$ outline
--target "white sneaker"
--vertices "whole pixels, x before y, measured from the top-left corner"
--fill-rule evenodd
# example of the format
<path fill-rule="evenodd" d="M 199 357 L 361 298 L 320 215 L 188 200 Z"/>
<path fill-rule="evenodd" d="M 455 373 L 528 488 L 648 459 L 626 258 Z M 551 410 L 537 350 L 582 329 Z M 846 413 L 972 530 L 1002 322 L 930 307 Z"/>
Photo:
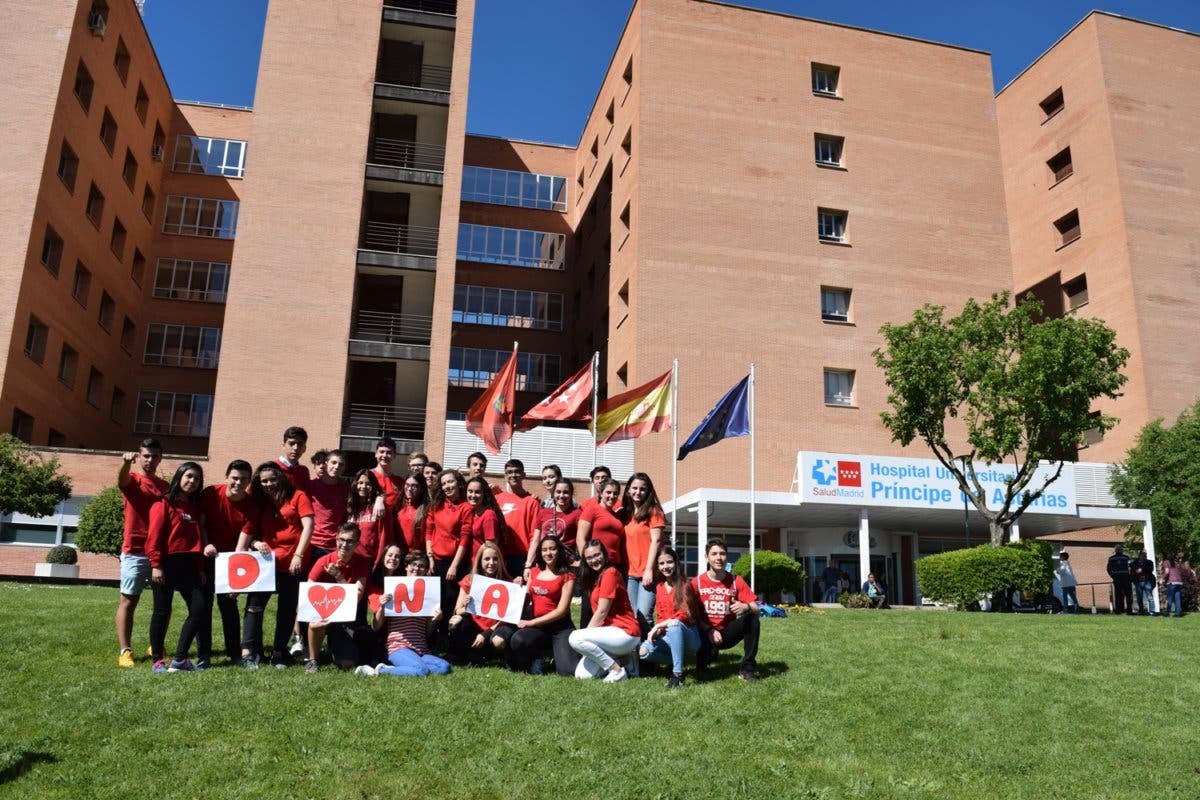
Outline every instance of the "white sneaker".
<path fill-rule="evenodd" d="M 361 676 L 374 676 L 378 675 L 375 669 L 367 665 L 361 665 L 355 669 L 355 674 Z"/>
<path fill-rule="evenodd" d="M 623 667 L 618 667 L 617 671 L 609 671 L 607 675 L 603 678 L 603 682 L 608 683 L 613 683 L 622 681 L 627 679 L 628 675 L 626 671 Z"/>
<path fill-rule="evenodd" d="M 304 650 L 304 646 L 299 637 L 293 635 L 289 644 L 289 653 L 293 656 L 300 656 Z"/>

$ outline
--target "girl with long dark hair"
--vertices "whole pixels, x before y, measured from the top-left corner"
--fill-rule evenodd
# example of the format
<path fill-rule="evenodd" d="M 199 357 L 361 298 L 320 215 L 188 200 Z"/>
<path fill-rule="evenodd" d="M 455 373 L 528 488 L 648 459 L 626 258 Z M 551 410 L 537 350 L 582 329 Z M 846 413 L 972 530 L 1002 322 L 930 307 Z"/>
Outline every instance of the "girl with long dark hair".
<path fill-rule="evenodd" d="M 531 571 L 526 585 L 532 608 L 532 617 L 518 621 L 516 631 L 510 639 L 506 656 L 509 667 L 516 671 L 529 671 L 549 652 L 553 652 L 555 669 L 559 675 L 568 676 L 573 675 L 579 659 L 568 643 L 569 633 L 574 630 L 570 609 L 576 578 L 567 560 L 560 541 L 556 536 L 548 536 L 541 540 L 537 561 Z"/>
<path fill-rule="evenodd" d="M 347 503 L 347 521 L 358 525 L 360 533 L 359 541 L 356 552 L 367 558 L 373 567 L 381 561 L 383 552 L 391 542 L 391 531 L 390 518 L 386 511 L 386 505 L 382 500 L 384 492 L 375 472 L 364 468 L 355 473 Z"/>
<path fill-rule="evenodd" d="M 626 484 L 620 515 L 625 522 L 624 531 L 624 545 L 627 570 L 627 591 L 644 631 L 648 629 L 655 604 L 654 576 L 656 560 L 666 523 L 661 504 L 650 477 L 645 472 L 635 472 Z"/>
<path fill-rule="evenodd" d="M 576 678 L 584 679 L 602 677 L 605 682 L 617 682 L 627 679 L 626 671 L 618 659 L 622 659 L 636 648 L 640 639 L 640 629 L 631 607 L 623 578 L 619 570 L 610 564 L 607 549 L 601 541 L 589 541 L 583 551 L 583 566 L 580 581 L 585 601 L 591 609 L 592 615 L 587 627 L 570 632 L 568 639 L 569 645 L 582 656 L 575 671 Z"/>
<path fill-rule="evenodd" d="M 150 624 L 150 641 L 154 672 L 192 671 L 195 667 L 187 656 L 200 624 L 200 615 L 207 609 L 203 589 L 203 568 L 202 553 L 205 541 L 200 522 L 199 498 L 203 487 L 203 472 L 199 463 L 188 461 L 179 466 L 168 487 L 165 497 L 154 504 L 149 511 L 146 553 L 150 561 L 153 598 L 153 609 Z M 176 591 L 183 597 L 189 614 L 181 627 L 174 656 L 168 666 L 164 657 L 164 642 L 171 615 L 171 605 Z"/>
<path fill-rule="evenodd" d="M 470 556 L 472 560 L 482 544 L 489 541 L 494 542 L 504 548 L 505 523 L 503 513 L 485 478 L 475 477 L 466 482 L 466 499 L 472 510 L 471 521 L 471 545 Z"/>
<path fill-rule="evenodd" d="M 650 629 L 639 649 L 639 656 L 642 660 L 671 664 L 672 672 L 666 688 L 678 688 L 684 684 L 684 661 L 686 656 L 695 654 L 700 648 L 700 634 L 696 623 L 698 607 L 693 587 L 684 575 L 678 554 L 673 548 L 665 547 L 656 559 L 656 574 L 655 613 L 657 621 Z"/>

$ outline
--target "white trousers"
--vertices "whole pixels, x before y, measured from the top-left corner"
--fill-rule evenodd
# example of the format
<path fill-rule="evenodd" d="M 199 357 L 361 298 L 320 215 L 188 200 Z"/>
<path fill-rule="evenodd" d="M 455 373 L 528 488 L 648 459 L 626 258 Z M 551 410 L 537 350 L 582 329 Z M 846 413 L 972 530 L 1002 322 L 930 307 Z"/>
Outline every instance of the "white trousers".
<path fill-rule="evenodd" d="M 576 677 L 582 679 L 601 677 L 610 670 L 614 662 L 614 657 L 623 657 L 634 651 L 639 643 L 638 638 L 615 626 L 601 626 L 603 627 L 578 629 L 571 632 L 568 640 L 571 647 L 582 656 L 576 669 Z"/>

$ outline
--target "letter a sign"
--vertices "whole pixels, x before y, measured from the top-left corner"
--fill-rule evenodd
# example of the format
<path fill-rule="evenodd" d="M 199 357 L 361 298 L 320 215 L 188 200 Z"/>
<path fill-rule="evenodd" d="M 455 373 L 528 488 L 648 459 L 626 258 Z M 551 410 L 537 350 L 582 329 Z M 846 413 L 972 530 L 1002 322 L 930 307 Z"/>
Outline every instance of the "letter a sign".
<path fill-rule="evenodd" d="M 492 579 L 479 574 L 472 576 L 470 599 L 467 609 L 469 613 L 505 622 L 515 623 L 519 621 L 524 607 L 526 592 L 524 587 L 513 583 Z"/>
<path fill-rule="evenodd" d="M 221 594 L 248 592 L 275 592 L 275 563 L 273 554 L 262 555 L 256 551 L 239 551 L 230 553 L 220 553 L 216 556 L 214 588 L 216 593 Z"/>
<path fill-rule="evenodd" d="M 384 577 L 384 592 L 392 596 L 392 601 L 384 607 L 384 615 L 390 617 L 431 617 L 440 605 L 440 589 L 441 579 L 436 577 Z"/>

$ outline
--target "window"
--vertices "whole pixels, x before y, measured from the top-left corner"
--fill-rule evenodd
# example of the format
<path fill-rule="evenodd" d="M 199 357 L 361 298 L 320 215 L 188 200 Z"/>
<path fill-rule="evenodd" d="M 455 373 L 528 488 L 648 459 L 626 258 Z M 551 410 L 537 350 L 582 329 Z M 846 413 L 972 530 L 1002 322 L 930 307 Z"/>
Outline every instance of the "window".
<path fill-rule="evenodd" d="M 218 366 L 221 332 L 221 328 L 156 323 L 149 325 L 144 355 L 144 363 L 149 365 L 174 366 L 214 369 Z"/>
<path fill-rule="evenodd" d="M 145 390 L 138 393 L 135 421 L 135 430 L 140 433 L 184 436 L 207 437 L 210 431 L 213 395 L 191 394 Z"/>
<path fill-rule="evenodd" d="M 631 229 L 631 203 L 627 202 L 620 213 L 618 219 L 620 228 L 618 232 L 620 240 L 628 236 Z"/>
<path fill-rule="evenodd" d="M 823 321 L 849 322 L 849 309 L 851 294 L 851 290 L 838 288 L 821 287 L 821 316 Z"/>
<path fill-rule="evenodd" d="M 171 195 L 167 198 L 162 231 L 169 234 L 228 239 L 234 239 L 239 205 L 238 201 Z"/>
<path fill-rule="evenodd" d="M 622 80 L 625 85 L 626 95 L 631 88 L 634 78 L 634 63 L 631 56 L 624 69 L 622 75 Z"/>
<path fill-rule="evenodd" d="M 632 150 L 632 128 L 626 130 L 626 132 L 623 138 L 620 146 L 622 152 L 626 159 L 631 158 Z"/>
<path fill-rule="evenodd" d="M 156 122 L 155 127 L 151 150 L 151 156 L 154 161 L 163 161 L 163 151 L 165 144 L 165 134 L 160 124 Z"/>
<path fill-rule="evenodd" d="M 835 97 L 839 96 L 839 89 L 840 67 L 813 63 L 812 68 L 812 89 L 815 94 Z"/>
<path fill-rule="evenodd" d="M 114 67 L 123 85 L 127 83 L 131 60 L 131 56 L 122 38 L 118 37 L 114 60 Z"/>
<path fill-rule="evenodd" d="M 145 124 L 148 112 L 149 98 L 143 84 L 139 81 L 135 102 L 135 111 L 141 122 Z"/>
<path fill-rule="evenodd" d="M 229 178 L 242 178 L 244 174 L 244 165 L 246 146 L 244 141 L 185 135 L 179 135 L 177 140 L 172 167 L 173 171 L 222 176 Z"/>
<path fill-rule="evenodd" d="M 119 388 L 114 386 L 111 393 L 110 406 L 110 419 L 115 422 L 120 422 L 123 415 L 125 396 L 125 392 Z"/>
<path fill-rule="evenodd" d="M 827 166 L 842 166 L 843 138 L 819 134 L 815 134 L 815 160 L 818 165 Z"/>
<path fill-rule="evenodd" d="M 127 147 L 122 172 L 122 177 L 128 188 L 132 191 L 135 185 L 138 169 L 138 164 L 131 151 Z"/>
<path fill-rule="evenodd" d="M 98 314 L 98 324 L 106 331 L 111 331 L 115 319 L 116 309 L 116 305 L 114 300 L 107 292 L 102 290 L 102 294 Z"/>
<path fill-rule="evenodd" d="M 94 88 L 94 81 L 82 60 L 78 63 L 73 88 L 73 92 L 79 101 L 85 112 L 89 111 Z"/>
<path fill-rule="evenodd" d="M 44 362 L 49 330 L 47 326 L 34 316 L 30 314 L 24 351 L 29 358 L 40 365 Z"/>
<path fill-rule="evenodd" d="M 99 408 L 101 402 L 103 383 L 103 374 L 93 367 L 89 369 L 89 375 L 86 390 L 86 399 L 88 403 L 94 407 Z"/>
<path fill-rule="evenodd" d="M 1061 86 L 1047 97 L 1039 104 L 1044 116 L 1044 121 L 1050 119 L 1061 111 L 1064 107 L 1064 96 Z"/>
<path fill-rule="evenodd" d="M 56 429 L 50 428 L 48 432 L 47 441 L 47 446 L 63 448 L 67 446 L 67 440 L 66 435 Z"/>
<path fill-rule="evenodd" d="M 1052 185 L 1055 185 L 1073 174 L 1073 167 L 1070 147 L 1067 147 L 1046 162 L 1048 168 L 1052 179 Z"/>
<path fill-rule="evenodd" d="M 90 291 L 91 273 L 82 263 L 77 261 L 72 286 L 72 297 L 82 306 L 86 308 L 88 301 L 88 296 Z"/>
<path fill-rule="evenodd" d="M 457 256 L 459 260 L 523 267 L 558 270 L 564 270 L 565 234 L 462 223 L 459 227 Z"/>
<path fill-rule="evenodd" d="M 537 174 L 467 165 L 463 168 L 462 197 L 463 201 L 486 203 L 563 212 L 567 210 L 566 191 L 566 177 Z"/>
<path fill-rule="evenodd" d="M 78 363 L 78 353 L 71 347 L 64 343 L 61 350 L 59 366 L 57 376 L 60 381 L 69 387 L 73 388 L 75 380 Z"/>
<path fill-rule="evenodd" d="M 486 350 L 471 348 L 451 347 L 449 381 L 451 385 L 467 387 L 486 387 L 511 355 L 511 350 Z M 519 352 L 517 362 L 516 390 L 521 391 L 550 391 L 560 384 L 560 356 L 535 353 Z"/>
<path fill-rule="evenodd" d="M 110 239 L 110 249 L 115 256 L 119 260 L 123 259 L 127 235 L 127 231 L 119 219 L 114 217 L 112 232 Z"/>
<path fill-rule="evenodd" d="M 1086 274 L 1084 274 L 1062 285 L 1068 308 L 1075 309 L 1088 303 L 1088 288 Z"/>
<path fill-rule="evenodd" d="M 136 337 L 136 326 L 129 317 L 125 316 L 123 319 L 121 338 L 120 342 L 122 349 L 128 353 L 132 353 Z"/>
<path fill-rule="evenodd" d="M 60 156 L 56 173 L 72 194 L 75 186 L 79 163 L 78 156 L 64 139 L 60 151 Z"/>
<path fill-rule="evenodd" d="M 14 408 L 11 429 L 12 436 L 28 443 L 32 443 L 34 420 L 32 416 L 24 412 L 18 408 Z"/>
<path fill-rule="evenodd" d="M 143 282 L 146 266 L 146 259 L 139 249 L 135 247 L 131 267 L 131 278 L 136 285 L 141 286 Z"/>
<path fill-rule="evenodd" d="M 494 326 L 552 330 L 561 330 L 563 315 L 563 295 L 536 291 L 517 290 L 467 285 L 455 285 L 452 322 Z"/>
<path fill-rule="evenodd" d="M 158 259 L 153 294 L 155 298 L 190 301 L 225 302 L 229 276 L 229 264 L 225 263 L 176 259 Z"/>
<path fill-rule="evenodd" d="M 844 243 L 846 239 L 847 212 L 843 210 L 818 209 L 818 233 L 820 241 L 827 242 Z"/>
<path fill-rule="evenodd" d="M 1089 420 L 1094 422 L 1094 425 L 1083 432 L 1081 438 L 1080 449 L 1084 449 L 1103 441 L 1104 435 L 1099 426 L 1101 419 L 1101 411 L 1093 411 L 1089 413 Z"/>
<path fill-rule="evenodd" d="M 854 405 L 853 390 L 855 372 L 851 371 L 830 369 L 824 369 L 824 401 L 826 405 L 850 406 Z"/>
<path fill-rule="evenodd" d="M 103 213 L 105 200 L 103 195 L 93 182 L 90 186 L 85 211 L 86 215 L 95 227 L 99 229 Z"/>
<path fill-rule="evenodd" d="M 40 258 L 41 262 L 51 274 L 57 277 L 60 268 L 64 244 L 63 240 L 51 226 L 47 225 L 45 230 Z"/>
<path fill-rule="evenodd" d="M 606 136 L 606 140 L 611 135 L 615 120 L 615 101 L 611 101 L 606 112 L 605 117 L 607 125 Z"/>
<path fill-rule="evenodd" d="M 148 182 L 144 189 L 141 207 L 144 215 L 148 221 L 152 222 L 156 197 Z"/>
<path fill-rule="evenodd" d="M 117 125 L 115 120 L 112 116 L 107 107 L 106 107 L 103 114 L 102 121 L 99 132 L 99 136 L 110 156 L 114 151 L 117 133 Z"/>
<path fill-rule="evenodd" d="M 1073 210 L 1054 222 L 1054 226 L 1058 234 L 1059 240 L 1059 247 L 1065 246 L 1079 239 L 1081 235 L 1079 215 L 1077 210 Z"/>

